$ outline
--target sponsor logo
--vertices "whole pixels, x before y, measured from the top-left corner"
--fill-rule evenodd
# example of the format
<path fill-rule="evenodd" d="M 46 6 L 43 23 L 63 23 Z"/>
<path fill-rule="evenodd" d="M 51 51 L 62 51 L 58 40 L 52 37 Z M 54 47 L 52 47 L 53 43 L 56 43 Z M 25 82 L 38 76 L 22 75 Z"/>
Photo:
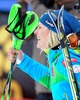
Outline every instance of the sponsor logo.
<path fill-rule="evenodd" d="M 71 62 L 76 62 L 78 61 L 74 58 L 71 58 Z M 62 63 L 65 68 L 66 66 L 66 64 L 64 60 L 63 59 Z"/>
<path fill-rule="evenodd" d="M 80 65 L 73 65 L 73 69 L 74 73 L 79 73 L 80 71 Z"/>
<path fill-rule="evenodd" d="M 47 23 L 49 26 L 54 27 L 54 25 L 50 22 L 47 20 L 44 22 Z"/>

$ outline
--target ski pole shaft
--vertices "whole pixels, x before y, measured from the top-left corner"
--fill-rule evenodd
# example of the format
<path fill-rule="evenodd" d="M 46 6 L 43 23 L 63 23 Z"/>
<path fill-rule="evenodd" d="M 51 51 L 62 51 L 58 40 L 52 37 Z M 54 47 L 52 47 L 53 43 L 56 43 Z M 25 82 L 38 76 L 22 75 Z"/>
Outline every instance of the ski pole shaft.
<path fill-rule="evenodd" d="M 74 100 L 79 100 L 79 96 L 78 96 L 78 89 L 77 89 L 77 85 L 76 85 L 75 77 L 74 76 L 73 70 L 71 66 L 71 60 L 70 59 L 68 48 L 66 44 L 67 44 L 67 39 L 63 42 L 64 44 L 63 45 L 65 46 L 62 50 L 63 51 L 64 59 L 66 64 L 67 74 L 68 74 L 68 79 L 69 79 L 70 87 L 71 87 L 72 95 Z M 63 33 L 61 32 L 59 34 L 60 34 L 59 37 L 62 37 L 63 38 L 64 36 L 63 36 Z M 66 46 L 65 45 L 66 45 Z"/>

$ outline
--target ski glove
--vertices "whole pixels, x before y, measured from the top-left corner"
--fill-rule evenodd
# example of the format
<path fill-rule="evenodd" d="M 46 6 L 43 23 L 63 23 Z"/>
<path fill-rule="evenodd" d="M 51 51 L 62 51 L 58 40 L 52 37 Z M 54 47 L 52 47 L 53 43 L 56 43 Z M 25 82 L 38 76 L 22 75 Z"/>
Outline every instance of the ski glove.
<path fill-rule="evenodd" d="M 68 40 L 70 44 L 70 48 L 74 49 L 78 47 L 78 40 L 79 40 L 77 35 L 73 33 L 70 33 L 67 37 Z"/>

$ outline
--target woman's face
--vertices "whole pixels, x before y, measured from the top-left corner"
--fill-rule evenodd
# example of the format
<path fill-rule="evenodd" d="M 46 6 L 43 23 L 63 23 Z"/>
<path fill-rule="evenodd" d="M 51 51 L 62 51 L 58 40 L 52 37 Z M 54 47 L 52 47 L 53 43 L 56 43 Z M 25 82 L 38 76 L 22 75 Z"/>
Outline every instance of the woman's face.
<path fill-rule="evenodd" d="M 48 37 L 50 30 L 42 24 L 39 22 L 37 29 L 34 31 L 35 36 L 36 34 L 37 40 L 37 48 L 43 49 L 41 50 L 48 49 L 46 47 L 46 43 L 48 39 Z"/>

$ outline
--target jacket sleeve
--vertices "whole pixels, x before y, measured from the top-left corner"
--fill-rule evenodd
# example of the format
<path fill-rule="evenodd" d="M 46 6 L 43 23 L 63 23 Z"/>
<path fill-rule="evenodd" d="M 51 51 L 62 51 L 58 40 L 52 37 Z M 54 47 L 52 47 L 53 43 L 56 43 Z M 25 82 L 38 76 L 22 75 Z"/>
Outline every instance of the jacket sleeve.
<path fill-rule="evenodd" d="M 22 71 L 26 73 L 32 78 L 36 81 L 40 83 L 46 87 L 50 89 L 50 75 L 49 68 L 48 67 L 41 64 L 32 59 L 28 56 L 25 54 L 24 55 L 20 64 L 17 64 L 17 67 L 21 69 Z"/>

